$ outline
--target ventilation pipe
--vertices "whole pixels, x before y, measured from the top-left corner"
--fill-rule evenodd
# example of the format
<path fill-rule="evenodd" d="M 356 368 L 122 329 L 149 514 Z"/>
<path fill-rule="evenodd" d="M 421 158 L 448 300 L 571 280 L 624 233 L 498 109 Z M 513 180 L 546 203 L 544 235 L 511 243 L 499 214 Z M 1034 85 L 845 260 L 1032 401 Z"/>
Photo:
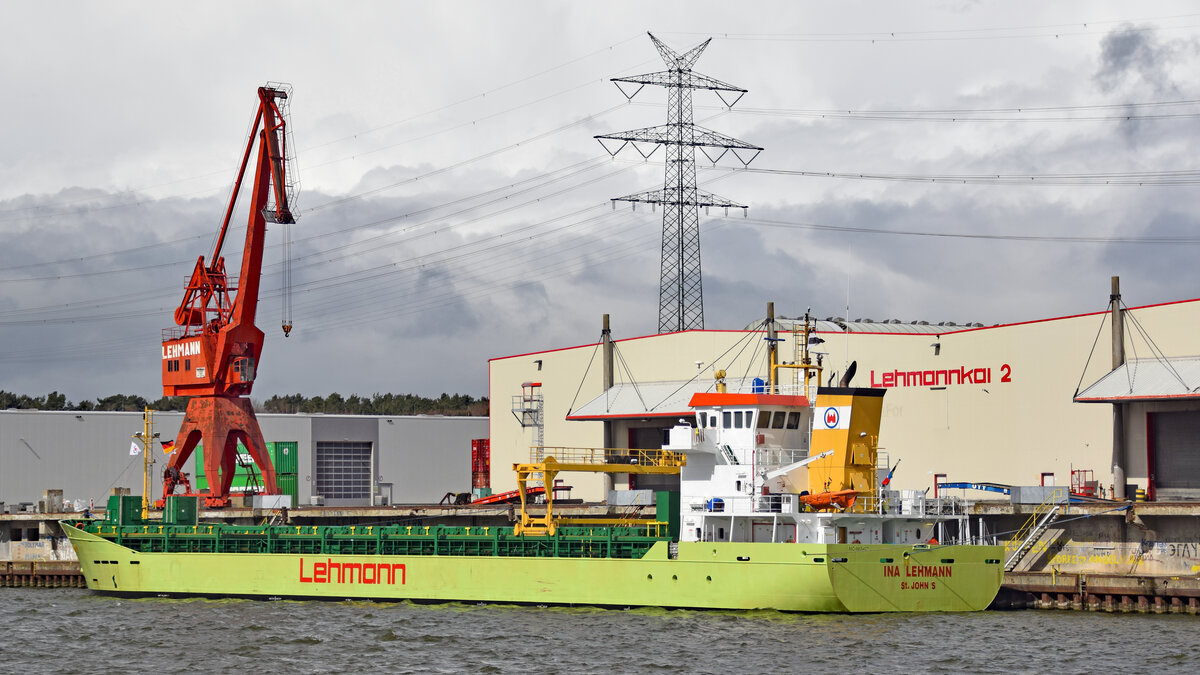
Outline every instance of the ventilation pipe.
<path fill-rule="evenodd" d="M 613 345 L 610 328 L 609 314 L 604 314 L 602 332 L 602 387 L 604 392 L 608 392 L 614 385 L 614 360 Z M 613 421 L 606 419 L 602 422 L 603 428 L 603 448 L 610 448 L 614 447 Z M 610 473 L 604 473 L 604 486 L 605 496 L 614 489 L 614 475 Z"/>

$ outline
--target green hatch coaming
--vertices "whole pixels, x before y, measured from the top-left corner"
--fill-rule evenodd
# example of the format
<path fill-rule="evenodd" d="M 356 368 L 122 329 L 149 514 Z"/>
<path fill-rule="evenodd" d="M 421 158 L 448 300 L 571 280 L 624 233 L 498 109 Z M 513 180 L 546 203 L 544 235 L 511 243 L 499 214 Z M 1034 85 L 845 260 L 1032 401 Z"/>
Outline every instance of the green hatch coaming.
<path fill-rule="evenodd" d="M 618 527 L 560 527 L 554 536 L 514 535 L 511 527 L 399 526 L 242 526 L 218 524 L 195 526 L 161 525 L 116 525 L 104 522 L 72 523 L 84 531 L 140 553 L 231 553 L 333 555 L 548 557 L 637 559 L 643 557 L 656 542 L 669 541 L 666 537 L 645 535 L 646 528 Z"/>

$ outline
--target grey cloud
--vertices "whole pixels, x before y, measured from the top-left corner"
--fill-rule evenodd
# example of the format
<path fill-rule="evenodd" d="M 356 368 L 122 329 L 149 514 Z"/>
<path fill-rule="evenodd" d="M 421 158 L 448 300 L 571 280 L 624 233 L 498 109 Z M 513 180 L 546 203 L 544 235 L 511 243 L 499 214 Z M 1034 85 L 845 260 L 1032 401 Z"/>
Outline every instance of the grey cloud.
<path fill-rule="evenodd" d="M 1179 46 L 1160 40 L 1156 32 L 1147 26 L 1138 26 L 1126 23 L 1104 37 L 1101 43 L 1100 61 L 1095 77 L 1102 90 L 1111 92 L 1125 86 L 1144 83 L 1157 95 L 1177 95 L 1180 89 L 1170 78 L 1167 67 Z"/>

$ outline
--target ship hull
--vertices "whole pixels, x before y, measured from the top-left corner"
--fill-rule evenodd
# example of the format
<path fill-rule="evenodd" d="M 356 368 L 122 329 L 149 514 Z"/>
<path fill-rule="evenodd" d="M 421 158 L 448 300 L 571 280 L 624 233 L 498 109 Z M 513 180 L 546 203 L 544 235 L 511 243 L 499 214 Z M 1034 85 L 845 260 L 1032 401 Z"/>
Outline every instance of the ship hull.
<path fill-rule="evenodd" d="M 658 542 L 640 559 L 488 556 L 414 555 L 393 556 L 255 553 L 142 553 L 65 524 L 90 590 L 106 593 L 178 596 L 399 600 L 613 606 L 648 606 L 707 609 L 767 609 L 808 612 L 967 611 L 984 610 L 996 595 L 1002 580 L 1002 546 L 960 546 L 842 545 L 682 542 L 673 558 L 667 542 Z"/>

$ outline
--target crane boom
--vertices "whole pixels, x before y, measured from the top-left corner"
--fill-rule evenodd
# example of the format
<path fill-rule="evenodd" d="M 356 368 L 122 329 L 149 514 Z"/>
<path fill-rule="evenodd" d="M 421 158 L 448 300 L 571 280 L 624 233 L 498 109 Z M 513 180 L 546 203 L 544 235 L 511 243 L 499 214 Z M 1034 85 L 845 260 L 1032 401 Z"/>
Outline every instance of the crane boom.
<path fill-rule="evenodd" d="M 283 85 L 269 85 L 258 89 L 259 104 L 244 154 L 210 261 L 199 257 L 174 318 L 176 327 L 163 332 L 162 365 L 164 396 L 192 396 L 165 474 L 175 477 L 198 443 L 205 439 L 210 447 L 205 454 L 205 469 L 212 491 L 206 501 L 211 507 L 227 504 L 239 440 L 244 444 L 260 468 L 267 494 L 278 494 L 274 474 L 259 427 L 249 400 L 265 335 L 255 325 L 267 222 L 290 224 L 295 222 L 291 209 L 293 185 L 287 176 L 288 154 L 286 115 L 280 102 L 286 102 L 290 89 Z M 255 173 L 239 278 L 229 279 L 221 253 L 245 174 L 257 147 Z M 164 494 L 171 494 L 176 482 L 164 480 Z"/>

